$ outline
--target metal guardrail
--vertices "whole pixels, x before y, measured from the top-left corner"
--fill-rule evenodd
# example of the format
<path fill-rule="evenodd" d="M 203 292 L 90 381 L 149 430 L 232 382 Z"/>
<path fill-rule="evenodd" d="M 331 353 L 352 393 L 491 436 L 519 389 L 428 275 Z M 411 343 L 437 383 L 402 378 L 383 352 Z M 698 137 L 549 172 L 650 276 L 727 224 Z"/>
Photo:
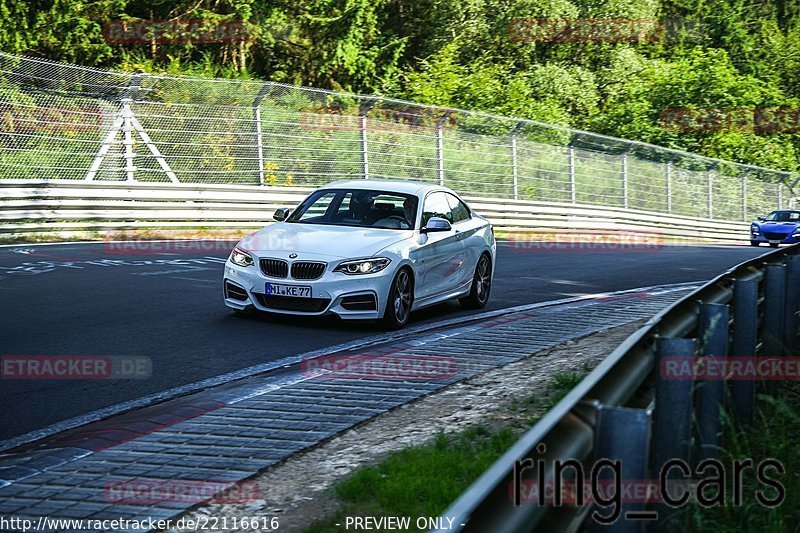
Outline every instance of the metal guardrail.
<path fill-rule="evenodd" d="M 62 180 L 0 180 L 0 233 L 46 232 L 144 228 L 142 227 L 174 228 L 207 225 L 237 227 L 260 227 L 270 222 L 273 211 L 279 207 L 296 205 L 313 189 L 297 187 L 287 188 L 269 188 L 254 186 L 119 182 L 93 182 Z M 553 202 L 538 202 L 467 196 L 467 200 L 473 209 L 489 218 L 500 229 L 544 233 L 583 232 L 612 234 L 629 237 L 624 241 L 635 245 L 640 237 L 643 245 L 646 238 L 729 241 L 742 241 L 748 239 L 748 225 L 743 223 L 666 215 L 638 210 Z"/>
<path fill-rule="evenodd" d="M 379 97 L 334 92 L 261 81 L 244 81 L 123 73 L 0 53 L 0 179 L 34 179 L 256 185 L 312 187 L 346 177 L 410 179 L 447 185 L 467 195 L 633 209 L 679 216 L 746 221 L 793 202 L 797 174 L 700 156 L 691 153 L 538 122 Z"/>
<path fill-rule="evenodd" d="M 520 498 L 520 505 L 514 505 L 514 462 L 532 459 L 534 467 L 516 473 L 525 479 L 540 480 L 540 468 L 545 485 L 553 480 L 553 461 L 578 460 L 588 473 L 591 465 L 604 458 L 621 461 L 623 477 L 629 480 L 655 479 L 666 461 L 677 458 L 695 466 L 698 460 L 715 456 L 720 451 L 721 411 L 726 405 L 740 424 L 752 421 L 755 406 L 754 381 L 688 380 L 663 379 L 658 367 L 671 357 L 691 363 L 693 356 L 758 358 L 797 355 L 800 297 L 800 244 L 763 255 L 730 269 L 647 322 L 614 351 L 483 474 L 441 515 L 464 525 L 459 531 L 574 531 L 585 526 L 593 506 L 537 504 Z M 646 522 L 624 518 L 626 512 L 657 512 L 658 519 L 651 518 L 659 531 L 682 531 L 682 513 L 661 503 L 645 510 L 642 503 L 623 502 L 619 521 L 602 529 L 612 531 L 641 531 Z"/>

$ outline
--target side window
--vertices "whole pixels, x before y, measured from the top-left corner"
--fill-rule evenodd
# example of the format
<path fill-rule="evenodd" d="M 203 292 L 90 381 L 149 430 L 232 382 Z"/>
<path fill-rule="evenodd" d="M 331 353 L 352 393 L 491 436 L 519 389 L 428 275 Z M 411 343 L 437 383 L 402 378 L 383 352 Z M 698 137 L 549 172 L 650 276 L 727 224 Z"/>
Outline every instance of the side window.
<path fill-rule="evenodd" d="M 461 221 L 470 219 L 471 217 L 469 210 L 464 203 L 454 196 L 448 193 L 447 196 L 451 210 L 453 219 L 453 223 L 457 223 Z"/>
<path fill-rule="evenodd" d="M 436 192 L 427 196 L 425 200 L 423 210 L 422 225 L 425 226 L 431 217 L 437 217 L 446 219 L 451 223 L 453 223 L 453 217 L 449 203 L 445 193 L 440 192 Z"/>

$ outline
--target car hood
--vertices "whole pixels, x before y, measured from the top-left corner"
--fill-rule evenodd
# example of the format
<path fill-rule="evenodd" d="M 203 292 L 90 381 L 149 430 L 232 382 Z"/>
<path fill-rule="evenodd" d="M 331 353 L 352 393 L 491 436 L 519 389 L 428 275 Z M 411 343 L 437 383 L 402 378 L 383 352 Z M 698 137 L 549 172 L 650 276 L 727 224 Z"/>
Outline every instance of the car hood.
<path fill-rule="evenodd" d="M 242 249 L 253 252 L 260 256 L 267 252 L 276 253 L 281 256 L 294 252 L 299 254 L 345 258 L 371 257 L 386 247 L 413 236 L 413 230 L 396 230 L 373 228 L 367 228 L 279 222 L 271 225 L 243 238 L 239 245 Z"/>
<path fill-rule="evenodd" d="M 762 231 L 772 232 L 779 233 L 787 233 L 791 232 L 799 226 L 800 224 L 793 222 L 762 222 L 758 224 Z"/>

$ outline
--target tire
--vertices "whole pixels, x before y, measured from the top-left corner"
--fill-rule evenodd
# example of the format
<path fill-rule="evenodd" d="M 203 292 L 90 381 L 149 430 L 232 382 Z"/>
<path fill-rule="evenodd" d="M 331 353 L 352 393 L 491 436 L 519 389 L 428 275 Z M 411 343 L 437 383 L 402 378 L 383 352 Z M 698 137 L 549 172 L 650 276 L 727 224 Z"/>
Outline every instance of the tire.
<path fill-rule="evenodd" d="M 750 246 L 758 247 L 760 244 L 759 242 L 750 240 Z"/>
<path fill-rule="evenodd" d="M 769 246 L 773 248 L 777 248 L 779 245 L 779 243 L 770 243 Z"/>
<path fill-rule="evenodd" d="M 492 265 L 490 256 L 484 253 L 478 260 L 472 282 L 469 295 L 459 299 L 461 306 L 468 309 L 479 309 L 484 308 L 490 296 L 492 279 Z"/>
<path fill-rule="evenodd" d="M 401 268 L 394 277 L 389 292 L 383 318 L 383 324 L 387 329 L 394 330 L 401 329 L 408 321 L 413 303 L 413 292 L 414 282 L 412 272 L 407 268 Z"/>

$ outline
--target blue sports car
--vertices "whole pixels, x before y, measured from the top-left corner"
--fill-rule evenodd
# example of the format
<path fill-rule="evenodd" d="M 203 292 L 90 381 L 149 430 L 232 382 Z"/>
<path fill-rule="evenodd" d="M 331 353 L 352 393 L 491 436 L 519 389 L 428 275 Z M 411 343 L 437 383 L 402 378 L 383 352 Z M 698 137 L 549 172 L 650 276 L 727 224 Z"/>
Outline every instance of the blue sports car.
<path fill-rule="evenodd" d="M 796 210 L 778 210 L 771 212 L 767 217 L 758 217 L 759 222 L 752 222 L 750 230 L 750 244 L 753 246 L 758 246 L 762 243 L 769 243 L 770 246 L 776 247 L 782 244 L 790 244 L 800 242 L 800 211 Z"/>

